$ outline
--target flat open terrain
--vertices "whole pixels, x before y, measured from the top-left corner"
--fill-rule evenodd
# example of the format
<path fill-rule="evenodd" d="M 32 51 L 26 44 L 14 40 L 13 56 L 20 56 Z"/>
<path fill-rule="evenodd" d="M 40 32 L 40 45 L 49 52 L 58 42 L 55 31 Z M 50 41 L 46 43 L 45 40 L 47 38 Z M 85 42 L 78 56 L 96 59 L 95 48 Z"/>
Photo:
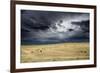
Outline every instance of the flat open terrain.
<path fill-rule="evenodd" d="M 21 61 L 22 63 L 33 62 L 38 62 L 53 61 L 60 61 L 75 60 L 82 60 L 89 59 L 89 43 L 83 42 L 84 43 L 80 42 L 82 43 L 68 43 L 54 44 L 39 45 L 22 45 L 21 48 Z"/>

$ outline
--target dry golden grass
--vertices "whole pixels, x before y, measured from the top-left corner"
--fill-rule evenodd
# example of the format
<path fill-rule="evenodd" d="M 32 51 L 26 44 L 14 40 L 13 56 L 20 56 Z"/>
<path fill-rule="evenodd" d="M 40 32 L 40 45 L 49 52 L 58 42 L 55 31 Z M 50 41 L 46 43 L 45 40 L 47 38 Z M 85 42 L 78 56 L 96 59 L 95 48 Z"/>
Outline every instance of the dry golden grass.
<path fill-rule="evenodd" d="M 21 62 L 24 63 L 31 62 L 35 62 L 50 61 L 60 61 L 75 60 L 80 60 L 89 59 L 89 43 L 62 43 L 60 44 L 53 44 L 39 45 L 22 45 L 21 48 Z"/>

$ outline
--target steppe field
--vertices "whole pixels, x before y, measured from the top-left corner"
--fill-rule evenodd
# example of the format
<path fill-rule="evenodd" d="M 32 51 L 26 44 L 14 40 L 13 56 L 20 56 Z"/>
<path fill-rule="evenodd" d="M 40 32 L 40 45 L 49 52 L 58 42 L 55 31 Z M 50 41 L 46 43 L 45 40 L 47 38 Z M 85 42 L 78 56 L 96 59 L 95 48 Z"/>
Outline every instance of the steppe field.
<path fill-rule="evenodd" d="M 61 61 L 76 60 L 84 60 L 89 59 L 89 43 L 87 42 L 79 42 L 77 43 L 64 43 L 52 44 L 48 44 L 42 45 L 44 44 L 40 45 L 21 45 L 21 63 L 25 63 L 38 62 L 44 62 L 48 61 L 46 62 L 51 61 Z"/>

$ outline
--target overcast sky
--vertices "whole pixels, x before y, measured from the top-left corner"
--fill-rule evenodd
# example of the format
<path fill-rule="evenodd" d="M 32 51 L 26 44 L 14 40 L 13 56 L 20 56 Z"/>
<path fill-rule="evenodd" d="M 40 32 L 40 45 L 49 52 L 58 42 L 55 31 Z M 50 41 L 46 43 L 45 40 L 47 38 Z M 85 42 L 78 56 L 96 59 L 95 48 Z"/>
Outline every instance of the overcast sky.
<path fill-rule="evenodd" d="M 67 12 L 62 12 L 46 11 L 42 11 L 26 10 L 21 10 L 21 43 L 24 44 L 36 44 L 41 43 L 39 44 L 44 43 L 44 44 L 47 43 L 52 43 L 69 42 L 82 42 L 87 41 L 88 43 L 89 39 L 89 13 L 83 13 Z"/>

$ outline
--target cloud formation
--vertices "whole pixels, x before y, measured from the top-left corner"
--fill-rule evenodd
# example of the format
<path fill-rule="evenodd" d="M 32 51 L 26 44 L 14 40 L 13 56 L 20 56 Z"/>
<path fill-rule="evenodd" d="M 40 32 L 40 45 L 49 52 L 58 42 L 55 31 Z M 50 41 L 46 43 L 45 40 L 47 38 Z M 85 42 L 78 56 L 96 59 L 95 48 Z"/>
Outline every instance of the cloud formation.
<path fill-rule="evenodd" d="M 22 44 L 26 44 L 29 43 L 27 44 L 48 43 L 68 42 L 89 41 L 89 14 L 87 13 L 83 13 L 67 12 L 60 12 L 46 11 L 42 11 L 26 10 L 21 10 L 21 42 Z"/>

